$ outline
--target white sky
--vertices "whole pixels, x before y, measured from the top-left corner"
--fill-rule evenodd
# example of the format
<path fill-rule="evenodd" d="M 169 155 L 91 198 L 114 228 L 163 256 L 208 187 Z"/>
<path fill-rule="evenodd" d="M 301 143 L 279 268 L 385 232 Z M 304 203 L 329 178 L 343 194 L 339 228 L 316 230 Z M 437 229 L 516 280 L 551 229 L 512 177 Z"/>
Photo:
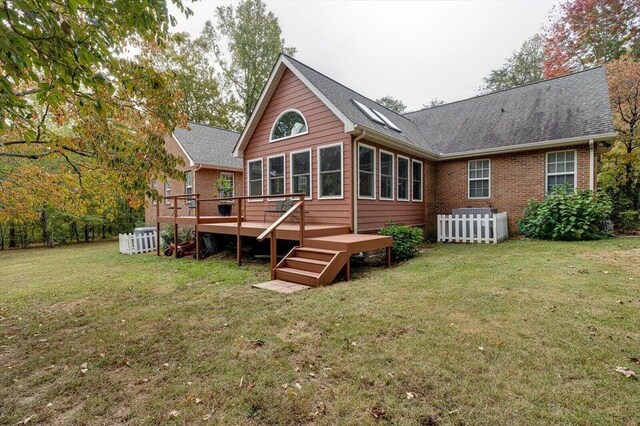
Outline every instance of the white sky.
<path fill-rule="evenodd" d="M 497 67 L 530 36 L 541 30 L 556 0 L 450 1 L 392 1 L 266 0 L 267 8 L 278 17 L 286 44 L 298 48 L 297 59 L 358 92 L 373 99 L 389 94 L 404 101 L 409 110 L 415 110 L 435 97 L 448 102 L 475 96 L 484 76 L 492 69 Z M 201 0 L 188 6 L 195 12 L 188 20 L 181 16 L 175 31 L 186 31 L 197 37 L 207 20 L 214 19 L 215 6 L 237 4 L 236 0 Z"/>

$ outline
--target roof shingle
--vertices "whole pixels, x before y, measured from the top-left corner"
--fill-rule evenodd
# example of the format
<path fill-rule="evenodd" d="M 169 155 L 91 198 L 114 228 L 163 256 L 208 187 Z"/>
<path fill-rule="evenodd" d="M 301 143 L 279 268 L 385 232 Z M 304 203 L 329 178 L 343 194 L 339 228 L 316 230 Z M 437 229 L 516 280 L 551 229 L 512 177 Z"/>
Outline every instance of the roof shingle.
<path fill-rule="evenodd" d="M 219 167 L 242 168 L 242 160 L 233 157 L 232 152 L 240 134 L 234 131 L 214 127 L 198 123 L 188 122 L 188 128 L 177 128 L 173 131 L 175 137 L 195 164 L 200 164 Z"/>

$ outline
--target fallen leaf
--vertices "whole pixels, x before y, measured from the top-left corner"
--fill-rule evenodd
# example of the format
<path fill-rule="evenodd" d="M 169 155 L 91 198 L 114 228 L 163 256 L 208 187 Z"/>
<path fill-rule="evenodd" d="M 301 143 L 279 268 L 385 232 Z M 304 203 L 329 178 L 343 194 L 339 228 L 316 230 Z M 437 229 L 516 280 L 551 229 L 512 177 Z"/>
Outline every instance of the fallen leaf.
<path fill-rule="evenodd" d="M 168 413 L 170 415 L 168 416 L 175 417 L 179 417 L 177 416 L 181 413 L 177 410 L 173 410 Z"/>
<path fill-rule="evenodd" d="M 199 398 L 195 398 L 195 403 L 196 405 L 201 403 L 203 401 Z"/>
<path fill-rule="evenodd" d="M 208 414 L 202 417 L 203 421 L 208 421 L 212 416 L 212 414 Z"/>
<path fill-rule="evenodd" d="M 635 372 L 625 367 L 617 366 L 615 369 L 615 371 L 620 373 L 624 375 L 625 377 L 630 378 L 635 378 L 637 377 Z"/>
<path fill-rule="evenodd" d="M 409 399 L 410 400 L 415 398 L 415 394 L 412 392 L 406 392 L 407 399 Z"/>
<path fill-rule="evenodd" d="M 302 387 L 299 383 L 296 382 L 294 386 L 299 390 L 303 388 Z"/>
<path fill-rule="evenodd" d="M 371 412 L 374 418 L 379 419 L 384 418 L 385 414 L 385 411 L 382 409 L 376 406 L 371 409 Z"/>
<path fill-rule="evenodd" d="M 632 362 L 640 365 L 640 359 L 636 357 L 629 357 L 629 360 Z"/>
<path fill-rule="evenodd" d="M 34 416 L 33 415 L 28 417 L 27 417 L 17 423 L 19 425 L 25 425 L 29 423 L 30 423 Z"/>

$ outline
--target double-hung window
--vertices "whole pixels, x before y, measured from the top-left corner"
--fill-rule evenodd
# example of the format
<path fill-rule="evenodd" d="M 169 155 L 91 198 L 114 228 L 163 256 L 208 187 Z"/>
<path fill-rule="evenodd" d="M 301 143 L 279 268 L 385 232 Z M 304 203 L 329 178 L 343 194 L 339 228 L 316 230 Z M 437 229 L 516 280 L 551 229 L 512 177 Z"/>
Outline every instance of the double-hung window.
<path fill-rule="evenodd" d="M 249 196 L 256 196 L 261 197 L 263 194 L 263 159 L 257 159 L 255 160 L 251 160 L 247 162 L 247 172 L 248 186 Z"/>
<path fill-rule="evenodd" d="M 311 166 L 311 149 L 290 153 L 290 160 L 291 176 L 290 185 L 292 193 L 304 193 L 307 199 L 312 197 Z"/>
<path fill-rule="evenodd" d="M 382 200 L 393 200 L 394 196 L 394 154 L 380 149 L 379 161 L 380 177 L 379 176 L 380 184 L 380 193 L 379 198 Z"/>
<path fill-rule="evenodd" d="M 165 205 L 171 205 L 171 199 L 169 198 L 171 194 L 171 192 L 170 183 L 168 182 L 165 183 L 164 193 L 165 201 Z"/>
<path fill-rule="evenodd" d="M 322 146 L 317 148 L 318 154 L 318 199 L 343 198 L 343 143 L 335 144 Z"/>
<path fill-rule="evenodd" d="M 409 193 L 409 170 L 410 158 L 398 155 L 397 160 L 397 200 L 402 201 L 409 201 L 410 196 Z"/>
<path fill-rule="evenodd" d="M 483 159 L 481 160 L 470 160 L 468 163 L 468 198 L 472 199 L 477 198 L 490 198 L 490 175 L 491 163 L 489 159 Z"/>
<path fill-rule="evenodd" d="M 193 174 L 191 171 L 187 171 L 186 173 L 185 171 L 185 195 L 192 195 L 193 193 Z M 196 200 L 191 197 L 189 197 L 185 200 L 187 200 L 187 205 L 191 207 L 195 207 L 195 201 Z"/>
<path fill-rule="evenodd" d="M 285 155 L 276 155 L 278 156 L 268 157 L 268 167 L 267 171 L 268 177 L 268 195 L 281 195 L 285 194 Z"/>
<path fill-rule="evenodd" d="M 414 201 L 421 202 L 423 198 L 423 183 L 422 185 L 423 177 L 423 165 L 422 161 L 416 160 L 412 160 L 412 200 Z"/>
<path fill-rule="evenodd" d="M 358 165 L 359 177 L 358 182 L 359 198 L 366 199 L 375 199 L 376 195 L 375 190 L 376 184 L 376 180 L 375 176 L 376 172 L 376 161 L 375 148 L 362 144 L 358 144 Z"/>
<path fill-rule="evenodd" d="M 568 151 L 551 152 L 547 153 L 546 176 L 546 189 L 548 193 L 552 191 L 555 186 L 562 185 L 568 185 L 575 189 L 576 181 L 576 150 L 570 150 Z"/>

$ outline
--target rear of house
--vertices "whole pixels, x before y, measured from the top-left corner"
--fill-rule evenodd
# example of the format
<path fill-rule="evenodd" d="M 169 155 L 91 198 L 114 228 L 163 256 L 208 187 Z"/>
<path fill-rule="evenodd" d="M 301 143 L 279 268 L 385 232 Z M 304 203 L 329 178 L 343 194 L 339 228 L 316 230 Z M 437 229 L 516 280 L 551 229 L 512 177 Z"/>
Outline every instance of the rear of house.
<path fill-rule="evenodd" d="M 282 55 L 276 64 L 258 103 L 234 150 L 235 156 L 242 158 L 245 172 L 245 193 L 253 198 L 246 205 L 247 220 L 264 220 L 264 212 L 274 203 L 269 197 L 290 193 L 305 193 L 308 223 L 345 225 L 354 233 L 373 232 L 391 221 L 425 228 L 433 234 L 437 214 L 450 214 L 453 209 L 485 207 L 508 212 L 510 232 L 516 231 L 516 222 L 530 198 L 541 198 L 557 184 L 568 184 L 581 189 L 595 189 L 599 155 L 609 146 L 608 141 L 614 137 L 605 71 L 600 68 L 406 114 L 395 113 L 292 58 Z"/>
<path fill-rule="evenodd" d="M 160 216 L 172 216 L 174 212 L 171 196 L 186 194 L 200 194 L 201 198 L 214 198 L 218 196 L 217 182 L 220 176 L 230 181 L 233 187 L 232 196 L 241 196 L 244 192 L 242 161 L 232 156 L 232 150 L 238 139 L 239 133 L 233 131 L 196 123 L 189 122 L 187 128 L 177 128 L 172 135 L 165 135 L 165 149 L 183 162 L 179 170 L 184 173 L 184 180 L 171 179 L 166 182 L 154 181 L 151 185 L 165 198 L 159 202 Z M 157 202 L 148 198 L 145 205 L 145 224 L 155 226 L 157 222 Z M 207 216 L 214 216 L 218 214 L 216 205 L 212 203 L 202 203 L 200 214 Z M 185 202 L 178 207 L 185 210 L 179 213 L 184 216 L 193 216 L 195 212 L 195 206 L 193 202 Z"/>

